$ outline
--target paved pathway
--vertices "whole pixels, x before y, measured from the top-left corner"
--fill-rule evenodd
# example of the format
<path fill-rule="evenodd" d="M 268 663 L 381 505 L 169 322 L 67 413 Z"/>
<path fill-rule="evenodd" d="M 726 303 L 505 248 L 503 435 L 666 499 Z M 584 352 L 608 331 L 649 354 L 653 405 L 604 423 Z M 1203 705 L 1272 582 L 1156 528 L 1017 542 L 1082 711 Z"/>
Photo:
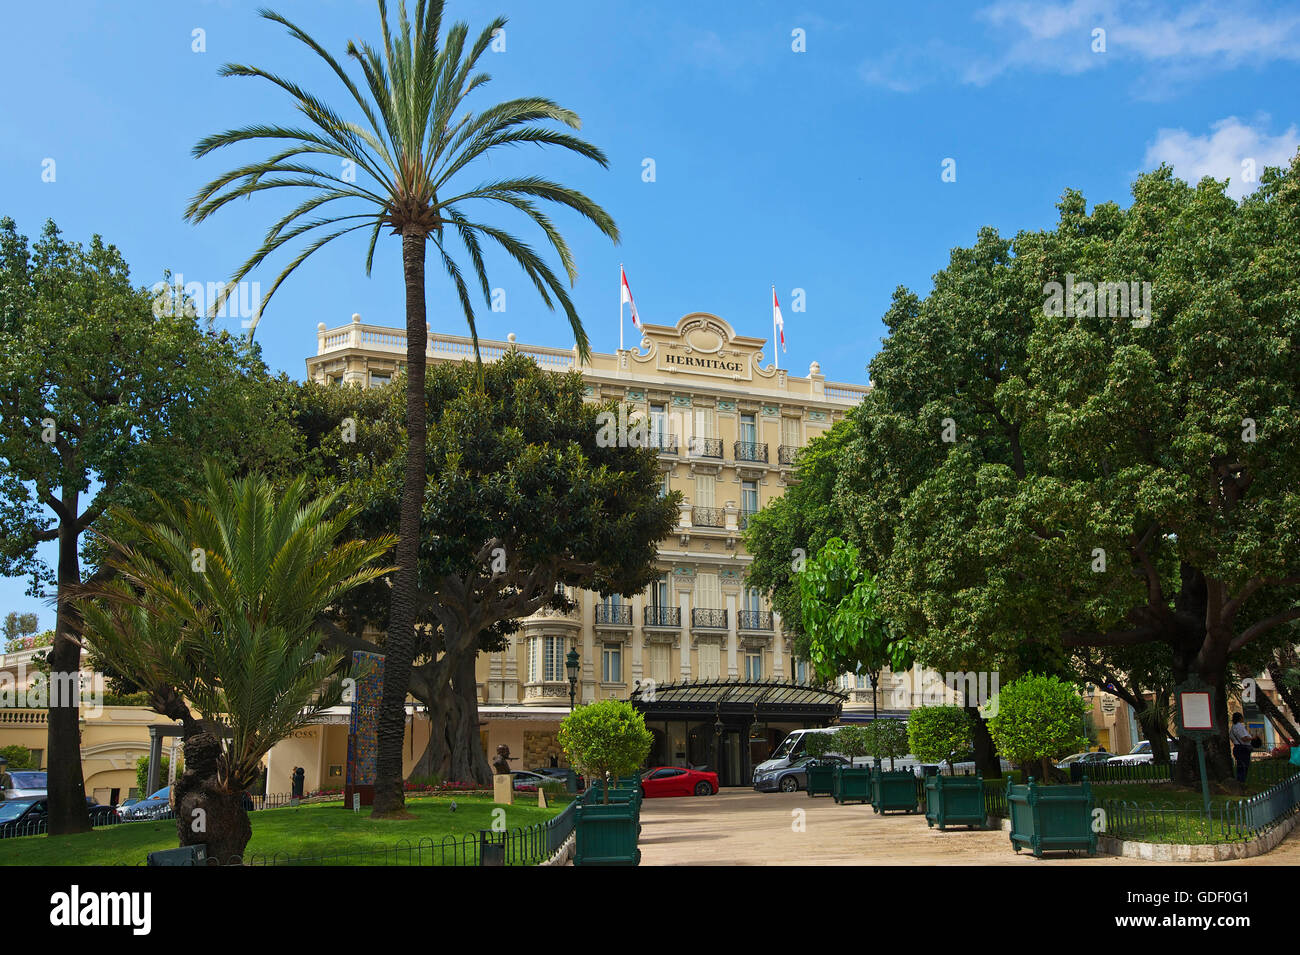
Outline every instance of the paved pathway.
<path fill-rule="evenodd" d="M 646 799 L 642 807 L 642 865 L 859 865 L 864 864 L 909 865 L 1145 865 L 1160 864 L 1116 857 L 1056 854 L 1037 861 L 1029 852 L 1014 853 L 1006 832 L 953 829 L 942 833 L 927 826 L 923 814 L 875 814 L 869 805 L 837 805 L 828 797 L 809 798 L 806 793 L 757 793 L 750 790 L 724 789 L 717 796 Z M 1278 848 L 1256 859 L 1217 864 L 1300 864 L 1300 826 Z M 802 833 L 794 828 L 796 810 L 804 810 Z"/>

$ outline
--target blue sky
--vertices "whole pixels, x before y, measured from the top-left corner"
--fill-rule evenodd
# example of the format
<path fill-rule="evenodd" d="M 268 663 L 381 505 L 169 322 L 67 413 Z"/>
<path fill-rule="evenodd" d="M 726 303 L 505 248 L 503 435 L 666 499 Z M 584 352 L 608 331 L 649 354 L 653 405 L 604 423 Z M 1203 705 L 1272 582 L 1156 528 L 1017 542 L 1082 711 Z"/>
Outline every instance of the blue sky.
<path fill-rule="evenodd" d="M 770 286 L 775 283 L 784 308 L 788 349 L 780 364 L 803 374 L 814 359 L 831 380 L 862 382 L 883 333 L 880 318 L 900 283 L 924 294 L 954 245 L 969 245 L 984 224 L 1008 234 L 1051 224 L 1061 191 L 1077 187 L 1090 201 L 1127 201 L 1133 176 L 1166 160 L 1183 178 L 1230 178 L 1234 196 L 1250 190 L 1242 162 L 1276 166 L 1293 155 L 1299 142 L 1300 8 L 1284 3 L 1027 2 L 870 4 L 568 2 L 564 0 L 450 0 L 447 16 L 479 29 L 497 14 L 509 17 L 503 50 L 483 58 L 494 79 L 475 96 L 477 109 L 516 95 L 545 95 L 580 113 L 585 136 L 607 152 L 611 168 L 531 149 L 502 154 L 472 179 L 533 172 L 575 185 L 606 206 L 622 230 L 618 247 L 572 216 L 559 215 L 581 273 L 573 294 L 596 350 L 618 347 L 617 267 L 623 261 L 643 320 L 667 324 L 696 309 L 720 314 L 745 335 L 771 335 Z M 203 283 L 226 279 L 287 205 L 271 195 L 238 202 L 201 226 L 185 223 L 182 209 L 200 185 L 256 151 L 193 160 L 190 149 L 202 135 L 251 122 L 295 121 L 287 96 L 262 81 L 217 76 L 228 60 L 267 67 L 342 105 L 340 84 L 307 49 L 255 14 L 258 2 L 51 2 L 7 8 L 0 85 L 9 92 L 0 114 L 0 210 L 34 238 L 47 217 L 78 241 L 98 232 L 122 250 L 139 285 L 153 285 L 166 269 Z M 256 332 L 269 365 L 301 378 L 318 322 L 339 326 L 355 311 L 372 323 L 401 325 L 403 295 L 397 239 L 381 238 L 372 277 L 363 275 L 364 240 L 360 234 L 319 252 L 278 291 Z M 480 335 L 563 346 L 573 343 L 563 316 L 547 312 L 522 274 L 490 255 L 492 285 L 505 290 L 505 312 L 480 314 Z M 271 4 L 341 57 L 349 38 L 379 39 L 373 0 L 290 0 Z M 465 326 L 445 279 L 430 267 L 429 320 L 436 331 L 460 333 Z M 43 627 L 53 625 L 53 609 L 23 595 L 25 581 L 0 579 L 0 610 L 37 610 Z M 802 289 L 806 312 L 791 309 L 794 290 Z M 268 290 L 278 268 L 253 275 Z M 944 160 L 955 160 L 955 181 L 943 180 Z M 498 217 L 534 239 L 523 222 Z"/>

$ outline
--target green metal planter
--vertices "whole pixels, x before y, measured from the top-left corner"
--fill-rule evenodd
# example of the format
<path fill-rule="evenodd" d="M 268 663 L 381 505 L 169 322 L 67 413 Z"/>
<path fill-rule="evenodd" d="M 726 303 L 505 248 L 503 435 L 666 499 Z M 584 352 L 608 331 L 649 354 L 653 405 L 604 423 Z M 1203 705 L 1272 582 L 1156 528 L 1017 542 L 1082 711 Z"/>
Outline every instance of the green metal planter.
<path fill-rule="evenodd" d="M 833 795 L 834 789 L 834 772 L 836 764 L 829 763 L 827 764 L 809 764 L 806 768 L 806 784 L 808 795 L 812 797 L 823 795 Z"/>
<path fill-rule="evenodd" d="M 1007 781 L 1007 803 L 1011 826 L 1010 839 L 1014 849 L 1029 848 L 1040 859 L 1044 851 L 1086 850 L 1090 856 L 1096 854 L 1098 836 L 1092 827 L 1093 796 L 1091 785 L 1085 776 L 1082 784 L 1041 786 L 1031 776 L 1027 784 L 1019 785 Z"/>
<path fill-rule="evenodd" d="M 914 813 L 918 810 L 917 793 L 917 780 L 915 774 L 910 770 L 894 771 L 882 771 L 872 774 L 872 795 L 871 802 L 876 813 L 895 811 Z"/>
<path fill-rule="evenodd" d="M 984 802 L 984 789 L 982 776 L 946 776 L 938 775 L 925 778 L 926 816 L 928 825 L 932 828 L 936 826 L 942 831 L 948 826 L 959 825 L 985 828 L 987 820 Z"/>
<path fill-rule="evenodd" d="M 641 854 L 637 844 L 640 831 L 639 816 L 639 801 L 580 804 L 575 811 L 575 866 L 639 866 Z"/>
<path fill-rule="evenodd" d="M 872 796 L 871 785 L 872 771 L 870 767 L 853 767 L 836 764 L 833 768 L 833 788 L 832 795 L 837 803 L 842 804 L 852 801 L 865 803 L 871 801 Z"/>

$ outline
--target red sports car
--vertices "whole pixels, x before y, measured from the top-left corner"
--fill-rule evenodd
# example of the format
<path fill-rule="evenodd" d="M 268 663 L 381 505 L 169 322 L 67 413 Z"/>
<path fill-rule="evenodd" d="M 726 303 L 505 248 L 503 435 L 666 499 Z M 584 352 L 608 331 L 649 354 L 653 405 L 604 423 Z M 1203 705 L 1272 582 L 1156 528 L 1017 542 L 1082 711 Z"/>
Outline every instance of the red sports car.
<path fill-rule="evenodd" d="M 645 798 L 690 795 L 704 796 L 716 794 L 719 790 L 717 773 L 701 771 L 678 767 L 659 767 L 646 771 L 641 778 L 642 787 Z"/>

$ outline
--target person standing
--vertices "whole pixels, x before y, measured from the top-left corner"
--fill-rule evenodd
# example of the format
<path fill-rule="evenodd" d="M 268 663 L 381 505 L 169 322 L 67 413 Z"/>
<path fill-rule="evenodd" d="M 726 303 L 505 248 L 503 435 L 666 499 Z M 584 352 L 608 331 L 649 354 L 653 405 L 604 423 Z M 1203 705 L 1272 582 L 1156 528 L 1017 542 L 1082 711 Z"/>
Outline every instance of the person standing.
<path fill-rule="evenodd" d="M 1251 759 L 1252 741 L 1251 735 L 1244 721 L 1243 715 L 1239 712 L 1233 714 L 1229 735 L 1237 770 L 1237 780 L 1244 786 L 1246 782 Z"/>
<path fill-rule="evenodd" d="M 13 787 L 12 779 L 7 770 L 7 760 L 2 756 L 0 756 L 0 801 L 4 801 L 6 797 L 6 790 Z"/>

